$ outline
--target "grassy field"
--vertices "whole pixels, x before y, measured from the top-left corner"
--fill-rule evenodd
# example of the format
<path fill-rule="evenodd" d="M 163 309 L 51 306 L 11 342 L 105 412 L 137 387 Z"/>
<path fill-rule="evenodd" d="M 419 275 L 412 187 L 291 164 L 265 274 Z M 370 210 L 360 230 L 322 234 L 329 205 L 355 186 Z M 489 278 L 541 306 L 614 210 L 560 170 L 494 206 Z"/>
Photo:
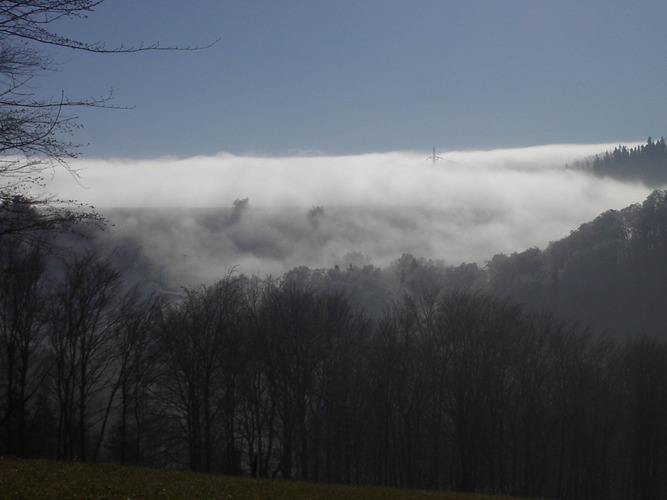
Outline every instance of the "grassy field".
<path fill-rule="evenodd" d="M 509 497 L 415 491 L 319 484 L 290 481 L 273 481 L 149 469 L 108 464 L 91 464 L 28 460 L 0 457 L 0 499 L 7 499 L 178 499 L 313 499 L 388 500 L 411 499 L 450 500 L 511 500 Z"/>

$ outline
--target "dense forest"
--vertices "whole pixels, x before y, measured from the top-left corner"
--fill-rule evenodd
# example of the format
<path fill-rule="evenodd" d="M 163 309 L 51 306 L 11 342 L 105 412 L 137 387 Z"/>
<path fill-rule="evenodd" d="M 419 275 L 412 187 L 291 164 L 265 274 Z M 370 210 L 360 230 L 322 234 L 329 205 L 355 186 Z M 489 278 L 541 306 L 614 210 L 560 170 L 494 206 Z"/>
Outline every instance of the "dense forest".
<path fill-rule="evenodd" d="M 365 263 L 327 269 L 296 268 L 277 278 L 251 276 L 230 272 L 206 284 L 173 290 L 134 275 L 142 257 L 119 247 L 110 253 L 72 232 L 57 232 L 41 223 L 37 207 L 15 207 L 23 226 L 12 229 L 12 217 L 3 217 L 0 236 L 0 454 L 86 461 L 106 461 L 231 474 L 402 487 L 494 492 L 546 498 L 659 498 L 667 496 L 667 345 L 664 335 L 667 294 L 667 193 L 655 190 L 642 204 L 603 214 L 545 249 L 493 257 L 485 268 L 472 263 L 453 267 L 405 254 L 384 269 Z M 4 214 L 13 213 L 11 203 L 3 204 Z"/>
<path fill-rule="evenodd" d="M 624 145 L 619 145 L 613 150 L 574 163 L 572 167 L 592 172 L 596 175 L 612 177 L 626 181 L 638 181 L 653 187 L 659 187 L 667 182 L 667 146 L 663 137 L 656 141 L 649 137 L 646 143 L 630 148 Z"/>

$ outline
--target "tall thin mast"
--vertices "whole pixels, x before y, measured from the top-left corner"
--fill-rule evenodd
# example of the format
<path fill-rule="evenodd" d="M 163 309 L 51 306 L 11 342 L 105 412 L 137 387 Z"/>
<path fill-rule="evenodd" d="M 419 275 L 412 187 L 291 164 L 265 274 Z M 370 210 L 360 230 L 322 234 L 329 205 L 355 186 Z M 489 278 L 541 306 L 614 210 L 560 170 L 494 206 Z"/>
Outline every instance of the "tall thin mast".
<path fill-rule="evenodd" d="M 432 156 L 428 156 L 427 160 L 431 160 L 433 165 L 439 160 L 443 160 L 444 159 L 436 155 L 436 151 L 434 146 L 432 152 Z"/>

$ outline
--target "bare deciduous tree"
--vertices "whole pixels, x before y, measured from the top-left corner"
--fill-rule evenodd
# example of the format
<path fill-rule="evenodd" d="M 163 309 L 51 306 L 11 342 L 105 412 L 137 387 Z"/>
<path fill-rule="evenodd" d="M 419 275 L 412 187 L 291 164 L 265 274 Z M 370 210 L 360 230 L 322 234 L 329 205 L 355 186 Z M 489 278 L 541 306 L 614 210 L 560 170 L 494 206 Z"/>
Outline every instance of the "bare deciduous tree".
<path fill-rule="evenodd" d="M 76 258 L 73 262 L 66 265 L 64 277 L 51 299 L 50 306 L 48 338 L 55 364 L 53 379 L 58 400 L 59 424 L 59 454 L 62 458 L 87 460 L 90 452 L 90 439 L 93 429 L 91 403 L 103 391 L 109 389 L 113 365 L 113 334 L 120 318 L 118 296 L 121 277 L 109 262 L 101 259 L 92 251 Z"/>
<path fill-rule="evenodd" d="M 63 168 L 77 180 L 78 175 L 68 161 L 78 156 L 78 145 L 71 140 L 72 134 L 79 126 L 74 116 L 68 113 L 69 109 L 80 107 L 117 107 L 111 104 L 111 94 L 97 98 L 75 99 L 64 94 L 44 97 L 37 93 L 36 80 L 54 67 L 54 63 L 46 49 L 52 46 L 101 54 L 114 54 L 153 50 L 197 50 L 205 47 L 164 47 L 157 44 L 128 47 L 109 47 L 98 41 L 89 42 L 65 37 L 54 30 L 55 24 L 68 19 L 83 19 L 101 4 L 104 0 L 0 0 L 0 236 L 30 230 L 35 223 L 46 228 L 71 225 L 81 220 L 99 220 L 99 216 L 69 200 L 56 200 L 35 194 L 33 188 L 42 185 L 46 172 L 57 167 Z M 43 217 L 31 217 L 28 223 L 22 221 L 21 216 L 26 214 L 16 208 L 22 205 L 34 205 Z M 12 219 L 11 230 L 6 229 L 5 219 Z"/>
<path fill-rule="evenodd" d="M 4 373 L 0 374 L 3 391 L 3 401 L 0 417 L 0 428 L 4 426 L 6 439 L 6 450 L 11 454 L 25 455 L 27 447 L 27 426 L 29 407 L 43 379 L 43 371 L 37 362 L 43 334 L 43 324 L 42 319 L 45 300 L 44 277 L 46 262 L 43 249 L 37 246 L 29 247 L 18 241 L 11 241 L 0 247 L 0 358 L 4 366 Z"/>

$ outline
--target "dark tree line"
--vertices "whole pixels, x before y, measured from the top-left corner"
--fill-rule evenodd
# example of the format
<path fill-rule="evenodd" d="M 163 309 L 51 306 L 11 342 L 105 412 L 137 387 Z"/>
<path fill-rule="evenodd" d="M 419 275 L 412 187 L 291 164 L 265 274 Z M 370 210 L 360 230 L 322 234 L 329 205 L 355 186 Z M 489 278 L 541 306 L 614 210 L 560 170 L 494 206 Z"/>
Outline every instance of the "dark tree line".
<path fill-rule="evenodd" d="M 489 291 L 491 283 L 506 290 L 540 292 L 532 277 L 542 261 L 538 252 L 496 259 L 486 271 L 473 265 L 450 267 L 404 256 L 384 270 L 372 267 L 320 270 L 297 268 L 278 279 L 250 277 L 231 272 L 209 285 L 184 288 L 178 296 L 152 293 L 128 280 L 100 250 L 55 251 L 56 245 L 0 237 L 0 452 L 20 456 L 125 463 L 262 477 L 499 493 L 555 498 L 659 498 L 667 495 L 667 343 L 642 334 L 621 339 L 524 305 L 504 293 Z M 639 250 L 599 243 L 621 232 L 609 221 L 602 224 L 598 241 L 579 234 L 579 254 L 585 253 L 586 241 L 610 256 L 609 262 Z M 647 253 L 662 227 L 644 221 Z M 658 193 L 645 208 L 658 211 Z M 516 267 L 500 273 L 499 262 Z"/>
<path fill-rule="evenodd" d="M 656 141 L 649 137 L 646 143 L 633 147 L 622 145 L 617 146 L 613 151 L 609 151 L 575 163 L 574 167 L 588 170 L 597 175 L 617 178 L 622 180 L 641 181 L 650 186 L 659 187 L 667 182 L 667 146 L 663 137 Z"/>

